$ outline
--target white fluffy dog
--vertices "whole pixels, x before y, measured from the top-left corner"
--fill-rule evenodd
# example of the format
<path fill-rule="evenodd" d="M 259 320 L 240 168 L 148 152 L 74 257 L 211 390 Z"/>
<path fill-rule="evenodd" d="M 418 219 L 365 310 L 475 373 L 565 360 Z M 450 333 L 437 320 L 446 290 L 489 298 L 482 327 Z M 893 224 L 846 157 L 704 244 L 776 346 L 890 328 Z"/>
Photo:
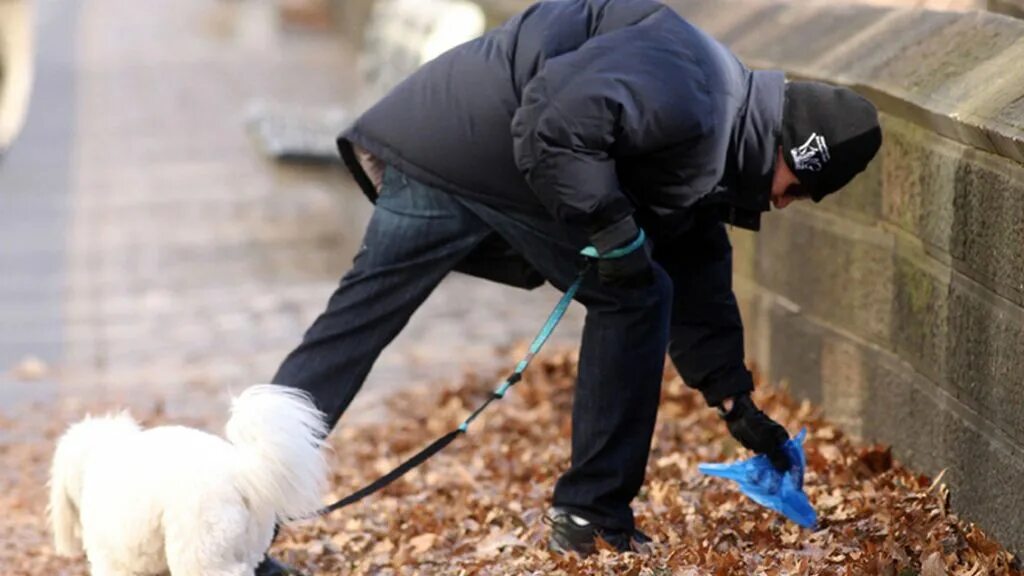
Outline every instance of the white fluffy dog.
<path fill-rule="evenodd" d="M 251 576 L 272 540 L 276 520 L 305 517 L 320 508 L 328 472 L 321 448 L 327 432 L 323 417 L 304 392 L 279 386 L 260 385 L 249 388 L 233 401 L 225 439 L 194 429 L 178 426 L 159 427 L 143 431 L 127 413 L 86 419 L 71 426 L 58 443 L 51 471 L 49 512 L 57 554 L 70 555 L 85 551 L 94 576 L 125 576 L 170 574 L 174 576 Z"/>

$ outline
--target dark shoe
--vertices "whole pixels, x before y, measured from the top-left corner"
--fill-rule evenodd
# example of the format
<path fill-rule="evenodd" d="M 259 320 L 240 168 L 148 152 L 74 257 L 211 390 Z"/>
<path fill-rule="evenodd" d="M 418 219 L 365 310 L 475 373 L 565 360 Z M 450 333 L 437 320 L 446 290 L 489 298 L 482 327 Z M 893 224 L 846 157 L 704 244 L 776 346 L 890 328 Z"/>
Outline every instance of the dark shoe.
<path fill-rule="evenodd" d="M 261 563 L 257 566 L 254 576 L 305 576 L 303 573 L 287 565 L 280 562 L 268 555 L 267 555 Z"/>
<path fill-rule="evenodd" d="M 635 529 L 631 532 L 602 529 L 587 520 L 564 509 L 555 507 L 550 509 L 544 517 L 544 522 L 552 527 L 549 539 L 549 549 L 560 554 L 574 552 L 584 556 L 593 553 L 596 548 L 596 539 L 601 538 L 619 552 L 640 552 L 643 546 L 652 542 L 651 538 L 642 532 Z"/>

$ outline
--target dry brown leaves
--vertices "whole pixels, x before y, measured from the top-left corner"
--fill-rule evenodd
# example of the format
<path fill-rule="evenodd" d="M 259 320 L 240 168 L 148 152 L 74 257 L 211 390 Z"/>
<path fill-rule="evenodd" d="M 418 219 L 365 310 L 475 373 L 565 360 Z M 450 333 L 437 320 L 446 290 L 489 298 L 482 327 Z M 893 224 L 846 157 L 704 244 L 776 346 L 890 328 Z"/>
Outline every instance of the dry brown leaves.
<path fill-rule="evenodd" d="M 540 360 L 506 398 L 473 424 L 469 433 L 432 460 L 375 496 L 327 518 L 285 527 L 274 550 L 286 560 L 316 574 L 547 574 L 708 575 L 883 574 L 905 576 L 1016 574 L 1012 556 L 976 528 L 948 511 L 948 492 L 942 484 L 901 468 L 886 447 L 859 445 L 822 420 L 808 404 L 798 404 L 778 390 L 760 388 L 756 400 L 792 431 L 808 427 L 806 488 L 819 513 L 820 531 L 805 531 L 744 499 L 729 483 L 701 476 L 695 468 L 698 462 L 728 460 L 745 455 L 697 393 L 686 388 L 674 373 L 666 375 L 659 420 L 644 489 L 634 504 L 639 526 L 657 541 L 649 555 L 600 553 L 587 559 L 554 556 L 545 550 L 546 529 L 540 521 L 555 481 L 568 463 L 574 355 L 563 351 Z M 379 476 L 461 421 L 490 391 L 491 383 L 469 376 L 457 387 L 401 394 L 392 401 L 393 419 L 384 423 L 353 428 L 342 425 L 334 434 L 334 497 L 344 496 Z M 0 444 L 0 452 L 8 466 L 20 466 L 24 474 L 7 479 L 0 496 L 5 515 L 0 521 L 0 574 L 84 574 L 84 562 L 53 559 L 45 533 L 43 481 L 55 431 L 48 442 Z"/>

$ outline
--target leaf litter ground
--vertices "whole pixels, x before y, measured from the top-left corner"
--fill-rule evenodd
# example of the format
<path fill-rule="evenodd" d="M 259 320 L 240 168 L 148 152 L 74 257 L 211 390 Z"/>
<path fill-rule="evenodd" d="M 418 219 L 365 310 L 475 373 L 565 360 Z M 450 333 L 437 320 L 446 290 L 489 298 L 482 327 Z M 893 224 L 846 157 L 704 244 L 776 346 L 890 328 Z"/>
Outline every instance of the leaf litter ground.
<path fill-rule="evenodd" d="M 911 472 L 894 461 L 888 448 L 856 442 L 825 421 L 808 403 L 797 403 L 781 389 L 763 386 L 754 394 L 759 404 L 793 431 L 808 427 L 806 489 L 819 514 L 819 531 L 803 530 L 743 498 L 730 483 L 699 475 L 697 463 L 737 459 L 747 455 L 728 435 L 716 414 L 671 371 L 665 374 L 659 418 L 644 487 L 634 506 L 639 526 L 656 540 L 646 554 L 617 555 L 605 549 L 590 558 L 560 557 L 546 551 L 546 528 L 541 521 L 554 483 L 569 461 L 570 418 L 576 354 L 562 351 L 543 356 L 504 400 L 496 404 L 448 449 L 379 494 L 327 518 L 286 526 L 273 549 L 278 556 L 315 574 L 529 574 L 724 575 L 885 574 L 901 576 L 1020 574 L 1015 558 L 977 528 L 949 510 L 949 492 L 939 477 L 933 480 Z M 389 420 L 375 424 L 339 427 L 332 436 L 333 498 L 343 496 L 383 474 L 436 437 L 454 428 L 490 391 L 492 382 L 469 374 L 459 384 L 401 393 L 391 400 Z M 54 558 L 45 527 L 45 476 L 55 436 L 84 413 L 81 405 L 45 425 L 40 441 L 26 441 L 18 422 L 0 421 L 0 453 L 8 470 L 0 479 L 0 573 L 7 575 L 85 575 L 84 561 Z M 148 426 L 167 420 L 158 411 L 140 416 Z M 175 421 L 214 430 L 220 423 Z"/>

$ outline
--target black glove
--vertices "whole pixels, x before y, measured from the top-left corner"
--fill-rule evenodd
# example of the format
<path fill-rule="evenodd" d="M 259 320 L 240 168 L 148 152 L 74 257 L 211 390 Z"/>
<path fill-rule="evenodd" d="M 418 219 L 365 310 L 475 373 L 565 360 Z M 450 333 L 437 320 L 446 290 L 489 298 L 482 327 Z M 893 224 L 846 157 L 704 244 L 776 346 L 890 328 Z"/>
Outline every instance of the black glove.
<path fill-rule="evenodd" d="M 654 282 L 654 275 L 650 258 L 646 244 L 618 258 L 600 258 L 597 264 L 599 279 L 602 284 L 623 288 L 639 288 L 648 286 Z M 591 235 L 590 239 L 593 246 L 601 256 L 605 255 L 628 246 L 639 239 L 642 232 L 637 226 L 631 216 L 627 216 Z"/>
<path fill-rule="evenodd" d="M 719 407 L 731 435 L 745 447 L 757 453 L 767 455 L 775 468 L 781 472 L 789 468 L 790 464 L 789 459 L 783 447 L 789 436 L 785 428 L 770 418 L 756 406 L 748 394 L 735 398 L 731 411 L 725 412 Z"/>
<path fill-rule="evenodd" d="M 599 259 L 598 264 L 598 273 L 600 282 L 605 285 L 623 288 L 641 288 L 651 285 L 654 281 L 654 276 L 649 255 L 644 247 L 640 247 L 632 252 L 618 258 L 608 259 Z"/>

